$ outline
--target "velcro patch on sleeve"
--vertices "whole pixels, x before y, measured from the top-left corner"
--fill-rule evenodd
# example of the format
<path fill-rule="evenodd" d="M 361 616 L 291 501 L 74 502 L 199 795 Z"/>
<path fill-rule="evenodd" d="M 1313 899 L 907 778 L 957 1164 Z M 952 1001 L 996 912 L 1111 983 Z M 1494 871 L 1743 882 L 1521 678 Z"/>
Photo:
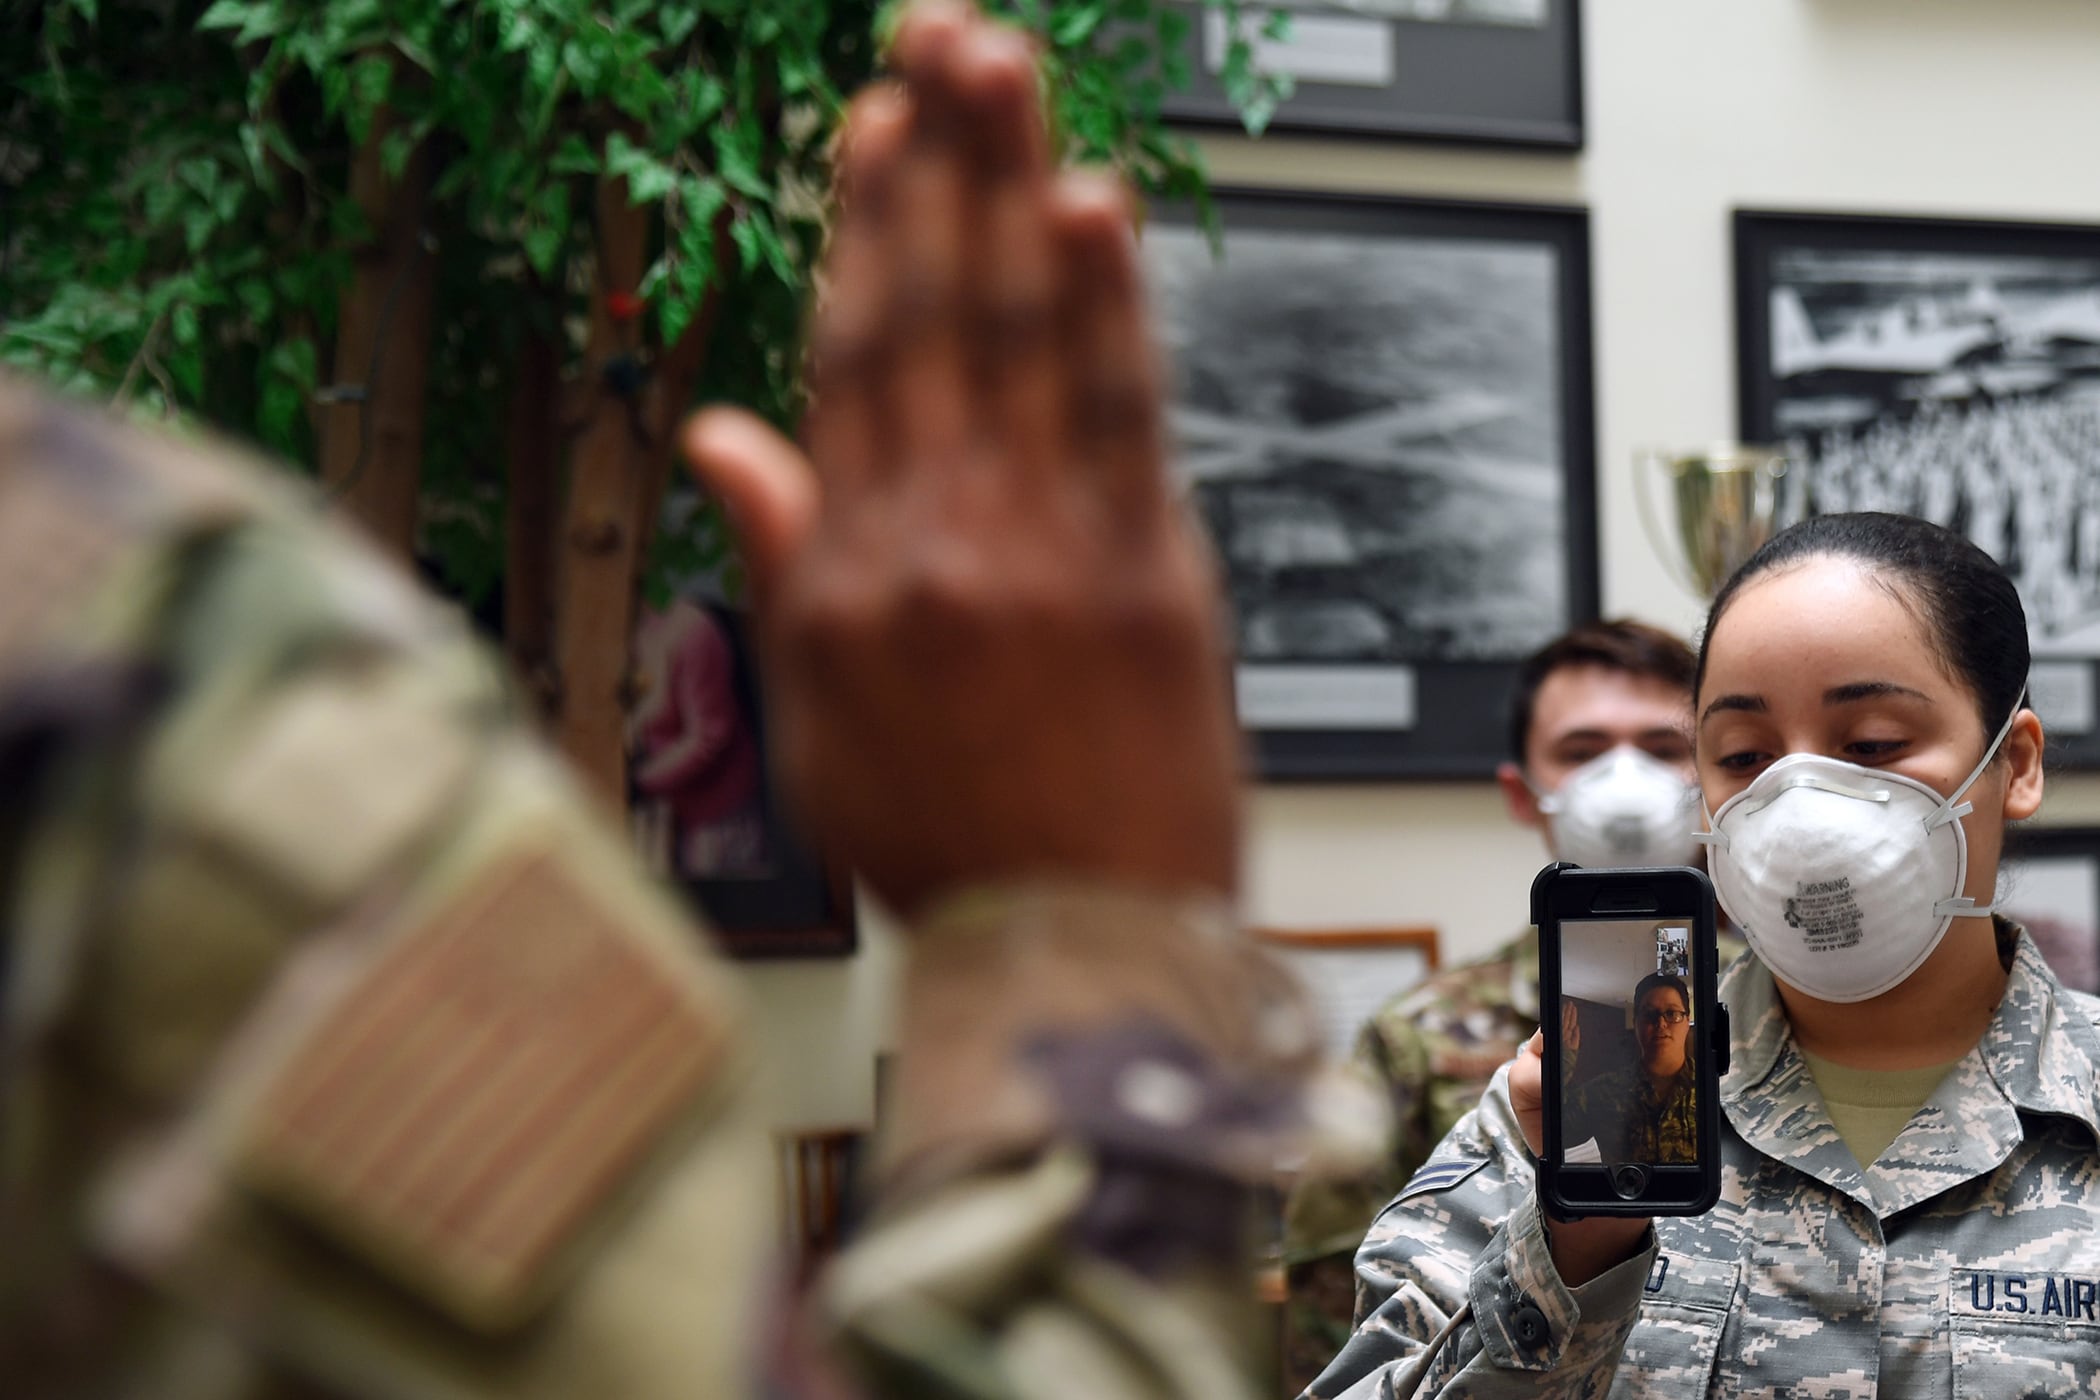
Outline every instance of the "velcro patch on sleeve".
<path fill-rule="evenodd" d="M 476 749 L 448 696 L 434 692 L 428 674 L 406 664 L 322 667 L 282 684 L 242 720 L 240 739 L 204 765 L 189 784 L 185 818 L 195 831 L 259 864 L 270 876 L 323 906 L 337 906 L 371 883 L 457 795 L 471 774 Z"/>
<path fill-rule="evenodd" d="M 1446 1190 L 1455 1186 L 1486 1165 L 1486 1159 L 1448 1159 L 1427 1164 L 1418 1170 L 1395 1198 L 1396 1203 L 1417 1195 Z"/>
<path fill-rule="evenodd" d="M 727 1030 L 672 967 L 551 853 L 535 851 L 493 868 L 419 927 L 392 942 L 355 988 L 330 1010 L 264 1090 L 236 1148 L 236 1171 L 244 1183 L 387 1270 L 467 1325 L 493 1331 L 523 1322 L 553 1286 L 554 1264 L 694 1105 L 723 1057 Z"/>

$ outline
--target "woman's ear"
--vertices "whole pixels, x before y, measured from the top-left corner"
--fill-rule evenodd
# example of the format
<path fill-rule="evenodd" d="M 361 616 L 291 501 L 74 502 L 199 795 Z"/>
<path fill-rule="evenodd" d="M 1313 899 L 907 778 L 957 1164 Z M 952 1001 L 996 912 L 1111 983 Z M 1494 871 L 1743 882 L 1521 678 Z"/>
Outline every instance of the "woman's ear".
<path fill-rule="evenodd" d="M 2044 792 L 2043 756 L 2045 749 L 2045 737 L 2040 718 L 2030 709 L 2023 709 L 2016 717 L 2004 741 L 2003 752 L 2009 769 L 2002 807 L 2002 817 L 2008 821 L 2026 820 L 2039 812 Z"/>

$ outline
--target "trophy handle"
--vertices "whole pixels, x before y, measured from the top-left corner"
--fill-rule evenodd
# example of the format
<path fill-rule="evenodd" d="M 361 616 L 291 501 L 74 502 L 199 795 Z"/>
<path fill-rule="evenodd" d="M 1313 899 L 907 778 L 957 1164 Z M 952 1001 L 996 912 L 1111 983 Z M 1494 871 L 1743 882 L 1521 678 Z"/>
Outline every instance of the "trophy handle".
<path fill-rule="evenodd" d="M 1667 471 L 1672 455 L 1661 448 L 1638 448 L 1634 455 L 1634 471 L 1638 511 L 1651 546 L 1664 565 L 1665 571 L 1678 584 L 1696 597 L 1703 596 L 1704 592 L 1689 568 L 1679 561 L 1678 547 L 1662 527 L 1648 479 L 1653 471 Z"/>

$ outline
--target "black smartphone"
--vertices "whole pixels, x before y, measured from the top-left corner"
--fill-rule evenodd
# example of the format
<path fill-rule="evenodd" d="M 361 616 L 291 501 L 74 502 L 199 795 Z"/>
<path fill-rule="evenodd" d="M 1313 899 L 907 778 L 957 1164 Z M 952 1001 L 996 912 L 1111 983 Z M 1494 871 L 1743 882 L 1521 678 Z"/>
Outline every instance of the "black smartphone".
<path fill-rule="evenodd" d="M 1565 1220 L 1597 1215 L 1650 1216 L 1703 1214 L 1718 1200 L 1720 1179 L 1719 1077 L 1727 1070 L 1728 1012 L 1716 999 L 1717 937 L 1715 892 L 1703 871 L 1688 867 L 1593 870 L 1558 862 L 1541 870 L 1532 887 L 1532 916 L 1539 932 L 1542 1025 L 1545 1031 L 1544 1151 L 1539 1162 L 1540 1200 L 1548 1215 Z"/>

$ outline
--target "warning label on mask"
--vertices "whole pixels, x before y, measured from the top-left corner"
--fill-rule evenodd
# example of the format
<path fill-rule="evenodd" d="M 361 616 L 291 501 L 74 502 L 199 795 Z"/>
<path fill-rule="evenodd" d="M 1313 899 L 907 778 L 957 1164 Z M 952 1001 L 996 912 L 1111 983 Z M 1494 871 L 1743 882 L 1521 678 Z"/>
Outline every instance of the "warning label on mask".
<path fill-rule="evenodd" d="M 1809 951 L 1832 951 L 1853 947 L 1862 940 L 1861 911 L 1848 877 L 1799 883 L 1796 895 L 1785 902 L 1786 922 L 1803 933 Z"/>

